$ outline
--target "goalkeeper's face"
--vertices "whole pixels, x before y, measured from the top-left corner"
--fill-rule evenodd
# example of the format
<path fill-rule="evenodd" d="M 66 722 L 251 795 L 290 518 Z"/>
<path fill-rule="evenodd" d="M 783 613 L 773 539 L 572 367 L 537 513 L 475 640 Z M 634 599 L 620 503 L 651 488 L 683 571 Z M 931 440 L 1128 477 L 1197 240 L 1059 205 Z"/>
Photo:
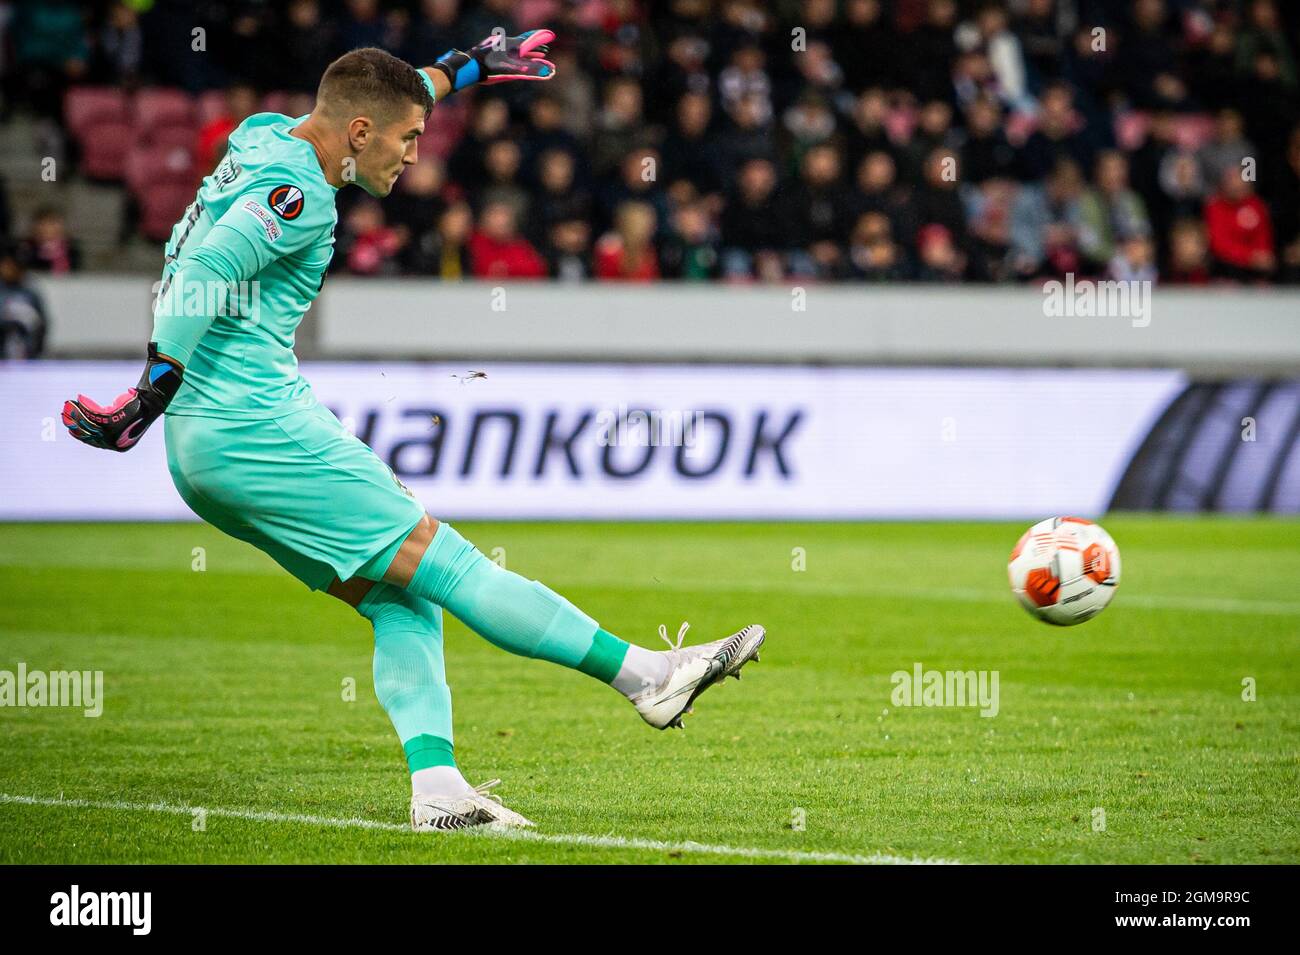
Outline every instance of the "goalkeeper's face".
<path fill-rule="evenodd" d="M 418 160 L 417 141 L 425 126 L 425 111 L 415 103 L 389 116 L 382 116 L 374 120 L 360 118 L 353 120 L 351 132 L 352 144 L 355 155 L 355 181 L 369 194 L 376 197 L 387 196 L 406 167 Z"/>

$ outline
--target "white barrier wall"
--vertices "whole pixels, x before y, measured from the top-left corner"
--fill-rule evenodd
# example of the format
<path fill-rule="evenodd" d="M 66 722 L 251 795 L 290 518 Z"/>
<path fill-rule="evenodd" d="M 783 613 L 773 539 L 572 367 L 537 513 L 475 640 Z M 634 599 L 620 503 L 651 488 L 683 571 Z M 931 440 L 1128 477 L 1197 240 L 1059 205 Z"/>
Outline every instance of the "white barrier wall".
<path fill-rule="evenodd" d="M 1103 365 L 1183 367 L 1207 372 L 1288 374 L 1300 369 L 1300 291 L 1154 288 L 1149 313 L 1140 318 L 1048 316 L 1043 292 L 1029 288 L 810 285 L 800 293 L 784 286 L 554 284 L 550 283 L 441 283 L 418 279 L 330 279 L 299 332 L 299 352 L 303 357 L 534 360 L 752 361 L 770 363 L 967 363 L 1001 365 Z M 52 317 L 51 348 L 59 357 L 140 355 L 151 326 L 149 306 L 153 277 L 78 276 L 40 282 Z"/>
<path fill-rule="evenodd" d="M 566 365 L 487 363 L 487 378 L 464 380 L 465 365 L 391 363 L 303 365 L 319 399 L 367 441 L 434 515 L 456 518 L 1017 518 L 1102 513 L 1138 445 L 1187 380 L 1177 371 L 887 368 L 784 368 L 748 366 Z M 0 460 L 0 519 L 169 519 L 189 516 L 168 477 L 160 425 L 126 455 L 91 449 L 71 440 L 57 419 L 63 399 L 80 391 L 105 401 L 135 381 L 140 363 L 57 362 L 0 366 L 0 397 L 11 425 Z M 639 408 L 694 431 L 660 434 L 661 444 L 653 445 L 647 427 L 617 431 L 616 422 Z"/>

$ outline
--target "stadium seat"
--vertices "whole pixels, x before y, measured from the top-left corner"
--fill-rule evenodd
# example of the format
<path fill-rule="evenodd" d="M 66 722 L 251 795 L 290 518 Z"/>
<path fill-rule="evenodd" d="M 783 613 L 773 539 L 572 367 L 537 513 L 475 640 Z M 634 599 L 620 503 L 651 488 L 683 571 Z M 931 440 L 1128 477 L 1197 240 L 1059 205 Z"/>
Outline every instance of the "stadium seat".
<path fill-rule="evenodd" d="M 85 141 L 85 128 L 91 125 L 111 122 L 124 123 L 130 121 L 130 113 L 126 94 L 120 89 L 109 87 L 78 86 L 68 90 L 64 100 L 64 118 L 70 134 L 81 143 Z"/>
<path fill-rule="evenodd" d="M 194 183 L 161 183 L 135 195 L 140 213 L 140 234 L 150 241 L 167 241 L 175 224 L 195 196 Z"/>
<path fill-rule="evenodd" d="M 195 149 L 197 141 L 197 130 L 187 125 L 167 125 L 153 128 L 140 138 L 140 145 L 160 147 L 182 148 L 192 154 Z"/>
<path fill-rule="evenodd" d="M 186 187 L 193 194 L 195 183 L 192 150 L 182 146 L 159 145 L 155 146 L 136 146 L 129 153 L 126 160 L 125 179 L 130 190 L 139 200 L 163 186 L 178 185 Z"/>
<path fill-rule="evenodd" d="M 123 179 L 128 155 L 134 143 L 134 133 L 132 125 L 128 122 L 117 119 L 113 120 L 91 122 L 83 125 L 80 139 L 82 146 L 80 170 L 87 178 L 102 181 L 119 181 Z"/>
<path fill-rule="evenodd" d="M 224 91 L 218 90 L 209 90 L 200 94 L 197 101 L 197 125 L 201 127 L 224 115 L 227 109 L 226 95 Z"/>
<path fill-rule="evenodd" d="M 466 99 L 453 99 L 441 105 L 431 113 L 426 123 L 425 132 L 419 137 L 418 148 L 421 154 L 428 153 L 446 161 L 462 137 L 468 122 L 468 103 Z"/>
<path fill-rule="evenodd" d="M 272 92 L 265 95 L 262 101 L 261 107 L 263 111 L 287 114 L 289 109 L 289 94 L 282 92 Z"/>
<path fill-rule="evenodd" d="M 182 90 L 156 87 L 142 89 L 135 94 L 133 106 L 133 116 L 139 133 L 145 136 L 151 129 L 162 126 L 194 125 L 196 113 L 194 100 Z"/>
<path fill-rule="evenodd" d="M 546 27 L 548 23 L 552 23 L 564 15 L 561 4 L 556 0 L 517 0 L 511 11 L 512 18 L 520 30 L 540 29 Z"/>

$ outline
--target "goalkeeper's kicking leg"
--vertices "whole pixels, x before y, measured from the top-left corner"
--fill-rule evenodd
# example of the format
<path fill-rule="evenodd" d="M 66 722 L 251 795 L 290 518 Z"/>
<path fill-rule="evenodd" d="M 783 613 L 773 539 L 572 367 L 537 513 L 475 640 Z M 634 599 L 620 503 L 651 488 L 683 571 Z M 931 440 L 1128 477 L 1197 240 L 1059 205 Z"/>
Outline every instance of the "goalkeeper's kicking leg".
<path fill-rule="evenodd" d="M 714 643 L 681 648 L 684 625 L 672 650 L 655 652 L 631 645 L 600 628 L 596 622 L 541 584 L 504 570 L 490 561 L 449 526 L 424 517 L 402 545 L 380 584 L 359 578 L 332 584 L 328 592 L 346 601 L 373 622 L 375 633 L 374 680 L 376 693 L 400 737 L 412 776 L 411 822 L 415 829 L 453 829 L 487 823 L 524 826 L 532 823 L 487 797 L 486 786 L 472 788 L 456 768 L 452 745 L 451 701 L 443 666 L 441 608 L 445 606 L 479 634 L 510 652 L 560 663 L 603 680 L 628 697 L 646 721 L 659 728 L 682 725 L 681 718 L 700 693 L 729 674 L 739 679 L 739 668 L 757 656 L 765 633 L 755 624 Z"/>
<path fill-rule="evenodd" d="M 583 672 L 610 685 L 630 699 L 642 717 L 655 728 L 682 727 L 682 718 L 699 694 L 728 675 L 739 678 L 742 665 L 757 657 L 765 629 L 755 623 L 720 641 L 682 648 L 685 624 L 668 651 L 652 651 L 630 644 L 600 627 L 596 621 L 542 584 L 503 569 L 488 559 L 447 523 L 425 517 L 407 537 L 383 576 L 385 580 L 454 613 L 466 625 L 497 646 L 520 655 L 551 661 Z"/>

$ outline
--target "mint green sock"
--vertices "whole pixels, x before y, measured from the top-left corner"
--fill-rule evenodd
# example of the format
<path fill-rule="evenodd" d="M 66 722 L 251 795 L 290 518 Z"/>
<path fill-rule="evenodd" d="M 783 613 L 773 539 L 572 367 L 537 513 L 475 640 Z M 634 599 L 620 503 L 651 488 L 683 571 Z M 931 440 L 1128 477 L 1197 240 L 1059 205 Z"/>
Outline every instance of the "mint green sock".
<path fill-rule="evenodd" d="M 596 621 L 537 581 L 530 581 L 493 563 L 445 522 L 441 522 L 408 587 L 408 591 L 444 607 L 485 639 L 512 653 L 553 662 L 584 672 L 606 683 L 614 682 L 629 648 L 627 643 L 598 627 Z"/>
<path fill-rule="evenodd" d="M 454 766 L 451 697 L 445 678 L 441 608 L 402 589 L 382 582 L 376 583 L 358 605 L 358 612 L 373 622 L 375 637 L 373 673 L 376 696 L 392 722 L 400 740 L 411 772 L 435 766 Z"/>

